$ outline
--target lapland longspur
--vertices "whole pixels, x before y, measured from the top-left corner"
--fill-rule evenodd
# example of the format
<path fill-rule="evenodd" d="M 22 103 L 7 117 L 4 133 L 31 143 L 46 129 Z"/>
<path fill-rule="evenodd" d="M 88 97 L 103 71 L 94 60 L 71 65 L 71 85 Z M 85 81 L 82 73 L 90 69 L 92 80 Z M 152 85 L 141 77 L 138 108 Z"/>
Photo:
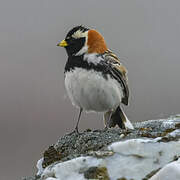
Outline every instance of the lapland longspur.
<path fill-rule="evenodd" d="M 120 108 L 121 103 L 128 105 L 129 99 L 129 91 L 127 79 L 127 70 L 121 63 L 117 56 L 113 52 L 108 49 L 105 41 L 102 35 L 94 29 L 90 29 L 82 26 L 76 26 L 68 32 L 64 40 L 57 44 L 57 46 L 65 47 L 68 57 L 67 62 L 65 66 L 65 86 L 68 95 L 73 105 L 79 108 L 79 114 L 75 129 L 78 133 L 78 126 L 81 114 L 83 110 L 88 111 L 100 112 L 104 112 L 104 117 L 105 127 L 113 127 L 117 125 L 121 128 L 126 129 L 126 128 L 133 129 L 133 126 L 126 116 L 121 107 Z"/>

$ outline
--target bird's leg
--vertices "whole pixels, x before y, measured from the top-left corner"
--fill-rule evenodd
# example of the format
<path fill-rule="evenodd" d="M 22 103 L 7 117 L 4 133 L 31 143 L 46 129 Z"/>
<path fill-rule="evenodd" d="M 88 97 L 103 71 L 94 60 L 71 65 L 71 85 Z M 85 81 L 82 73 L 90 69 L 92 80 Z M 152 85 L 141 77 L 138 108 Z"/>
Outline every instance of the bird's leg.
<path fill-rule="evenodd" d="M 111 111 L 109 111 L 105 113 L 104 116 L 104 122 L 105 126 L 104 130 L 106 130 L 111 127 L 111 117 L 113 112 Z"/>
<path fill-rule="evenodd" d="M 80 107 L 79 112 L 78 119 L 76 124 L 75 131 L 75 132 L 79 134 L 78 127 L 80 119 L 83 109 L 81 108 Z"/>

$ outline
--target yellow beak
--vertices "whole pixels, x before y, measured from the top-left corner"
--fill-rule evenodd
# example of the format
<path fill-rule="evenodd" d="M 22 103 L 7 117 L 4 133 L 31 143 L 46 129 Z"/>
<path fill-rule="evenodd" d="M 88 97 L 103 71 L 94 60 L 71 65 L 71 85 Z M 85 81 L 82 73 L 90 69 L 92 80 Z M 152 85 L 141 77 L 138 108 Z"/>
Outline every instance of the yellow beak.
<path fill-rule="evenodd" d="M 67 42 L 64 40 L 61 41 L 61 42 L 56 45 L 59 46 L 64 47 L 68 46 Z"/>

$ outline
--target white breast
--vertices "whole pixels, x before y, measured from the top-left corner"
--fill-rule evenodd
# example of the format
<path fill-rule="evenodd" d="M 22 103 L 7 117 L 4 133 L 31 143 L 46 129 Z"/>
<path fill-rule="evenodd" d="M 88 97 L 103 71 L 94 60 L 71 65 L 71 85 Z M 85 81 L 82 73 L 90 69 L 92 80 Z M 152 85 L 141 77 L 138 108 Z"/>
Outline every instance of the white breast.
<path fill-rule="evenodd" d="M 84 110 L 91 111 L 101 112 L 116 108 L 120 103 L 123 96 L 123 93 L 120 84 L 114 79 L 113 79 L 108 75 L 106 80 L 103 76 L 101 72 L 97 72 L 93 70 L 88 71 L 84 69 L 80 68 L 75 68 L 74 70 L 66 73 L 65 78 L 65 85 L 68 95 L 72 102 L 74 106 L 82 107 Z"/>

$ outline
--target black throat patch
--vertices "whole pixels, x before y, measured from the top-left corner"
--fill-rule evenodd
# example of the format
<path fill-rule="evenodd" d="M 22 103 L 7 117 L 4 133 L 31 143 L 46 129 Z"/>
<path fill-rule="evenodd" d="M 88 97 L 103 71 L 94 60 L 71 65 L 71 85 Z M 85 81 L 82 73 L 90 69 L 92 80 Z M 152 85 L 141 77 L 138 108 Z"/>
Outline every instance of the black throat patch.
<path fill-rule="evenodd" d="M 72 56 L 79 52 L 83 47 L 85 45 L 85 41 L 86 41 L 85 37 L 81 37 L 83 38 L 74 39 L 76 38 L 71 38 L 66 40 L 68 44 L 69 45 L 65 47 L 65 48 L 67 52 L 68 56 Z"/>

